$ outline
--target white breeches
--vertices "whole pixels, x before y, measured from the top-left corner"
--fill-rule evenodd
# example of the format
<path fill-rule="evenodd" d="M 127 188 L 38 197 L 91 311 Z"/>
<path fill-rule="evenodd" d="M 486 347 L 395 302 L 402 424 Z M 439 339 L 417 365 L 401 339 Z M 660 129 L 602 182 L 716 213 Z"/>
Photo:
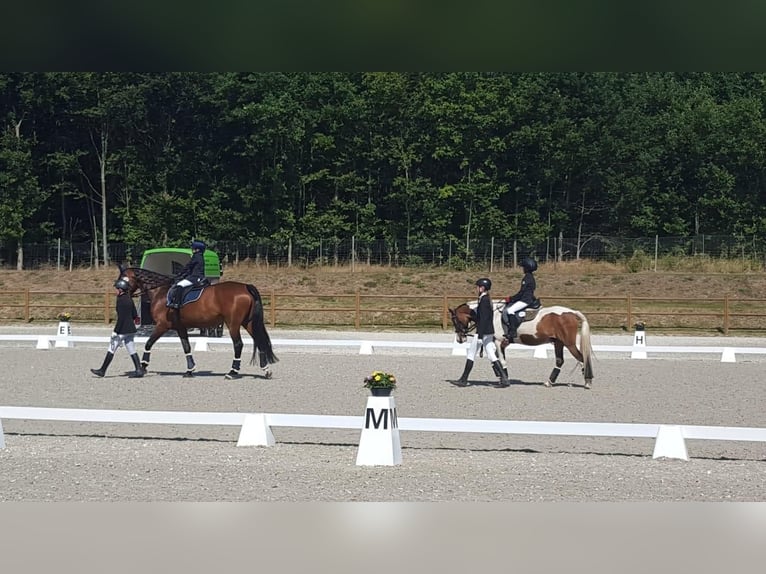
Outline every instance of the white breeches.
<path fill-rule="evenodd" d="M 527 308 L 528 304 L 522 301 L 518 301 L 506 307 L 506 314 L 512 315 L 521 310 Z"/>
<path fill-rule="evenodd" d="M 466 356 L 468 360 L 474 361 L 478 352 L 480 344 L 483 345 L 487 358 L 493 363 L 498 360 L 496 344 L 494 335 L 484 335 L 479 343 L 479 337 L 474 335 L 470 337 L 469 347 Z"/>
<path fill-rule="evenodd" d="M 110 353 L 114 354 L 119 347 L 123 344 L 130 355 L 136 354 L 134 339 L 135 334 L 118 334 L 113 332 L 111 336 L 109 348 Z"/>

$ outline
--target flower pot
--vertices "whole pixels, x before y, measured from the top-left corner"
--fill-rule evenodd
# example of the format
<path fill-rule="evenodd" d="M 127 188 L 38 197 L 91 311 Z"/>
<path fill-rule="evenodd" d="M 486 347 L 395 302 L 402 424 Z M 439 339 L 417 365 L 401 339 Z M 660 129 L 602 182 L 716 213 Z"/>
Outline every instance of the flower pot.
<path fill-rule="evenodd" d="M 386 387 L 374 387 L 370 389 L 372 396 L 379 396 L 383 397 L 390 396 L 394 388 Z"/>

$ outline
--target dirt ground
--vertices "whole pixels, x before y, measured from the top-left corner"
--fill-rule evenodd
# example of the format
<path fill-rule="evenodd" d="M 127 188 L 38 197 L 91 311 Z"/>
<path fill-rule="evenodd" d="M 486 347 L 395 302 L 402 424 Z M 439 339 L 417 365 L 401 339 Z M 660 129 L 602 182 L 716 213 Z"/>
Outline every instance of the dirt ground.
<path fill-rule="evenodd" d="M 290 501 L 508 502 L 663 501 L 764 501 L 766 476 L 763 442 L 688 441 L 689 460 L 652 459 L 653 439 L 453 433 L 402 431 L 402 464 L 394 467 L 362 467 L 355 465 L 359 431 L 274 427 L 275 447 L 236 447 L 239 428 L 191 425 L 76 423 L 4 419 L 6 446 L 0 453 L 5 482 L 0 501 Z M 548 390 L 542 384 L 552 365 L 543 359 L 517 358 L 509 366 L 513 386 L 498 390 L 488 362 L 483 359 L 472 371 L 473 387 L 459 388 L 449 383 L 461 372 L 464 359 L 432 351 L 364 355 L 334 352 L 320 346 L 291 351 L 281 347 L 272 380 L 259 377 L 257 368 L 247 367 L 241 380 L 226 381 L 222 376 L 231 360 L 229 350 L 196 354 L 199 374 L 191 380 L 180 377 L 184 362 L 182 350 L 163 347 L 154 352 L 150 374 L 140 380 L 125 377 L 131 362 L 121 349 L 104 380 L 92 376 L 87 368 L 99 365 L 104 347 L 95 343 L 68 349 L 36 350 L 30 343 L 0 347 L 4 376 L 0 380 L 4 406 L 217 412 L 254 412 L 362 415 L 368 391 L 362 387 L 363 377 L 376 368 L 394 372 L 401 383 L 394 394 L 399 417 L 683 424 L 764 427 L 762 360 L 743 360 L 731 365 L 715 359 L 680 358 L 644 360 L 600 358 L 592 391 L 583 390 L 575 364 L 568 360 L 559 379 L 563 384 Z"/>

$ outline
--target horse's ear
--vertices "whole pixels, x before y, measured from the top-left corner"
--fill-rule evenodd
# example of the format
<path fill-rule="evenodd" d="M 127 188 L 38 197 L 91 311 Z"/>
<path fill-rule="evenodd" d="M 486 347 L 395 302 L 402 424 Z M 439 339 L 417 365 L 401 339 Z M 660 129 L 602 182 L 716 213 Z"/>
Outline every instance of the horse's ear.
<path fill-rule="evenodd" d="M 119 271 L 121 275 L 124 274 L 126 268 L 120 263 L 116 264 L 118 265 Z"/>

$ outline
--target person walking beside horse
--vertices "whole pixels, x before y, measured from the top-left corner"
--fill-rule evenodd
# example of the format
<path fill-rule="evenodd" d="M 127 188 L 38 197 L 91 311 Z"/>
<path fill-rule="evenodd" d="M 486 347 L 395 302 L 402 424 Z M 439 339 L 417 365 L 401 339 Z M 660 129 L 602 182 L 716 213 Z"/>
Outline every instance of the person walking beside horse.
<path fill-rule="evenodd" d="M 122 277 L 115 281 L 114 286 L 117 291 L 116 304 L 116 310 L 117 316 L 109 347 L 100 369 L 90 369 L 93 374 L 99 377 L 104 377 L 117 349 L 124 344 L 135 367 L 135 371 L 129 374 L 129 378 L 140 378 L 144 375 L 135 346 L 134 337 L 137 331 L 135 323 L 138 318 L 138 314 L 131 298 L 129 281 Z"/>
<path fill-rule="evenodd" d="M 476 319 L 476 336 L 471 339 L 467 353 L 467 357 L 463 373 L 455 384 L 459 386 L 469 386 L 468 376 L 472 369 L 479 346 L 482 345 L 495 373 L 500 379 L 502 386 L 509 386 L 510 382 L 504 369 L 497 355 L 497 348 L 495 342 L 494 317 L 494 310 L 490 295 L 491 283 L 490 278 L 480 278 L 475 282 L 478 292 L 478 303 L 475 311 Z"/>

